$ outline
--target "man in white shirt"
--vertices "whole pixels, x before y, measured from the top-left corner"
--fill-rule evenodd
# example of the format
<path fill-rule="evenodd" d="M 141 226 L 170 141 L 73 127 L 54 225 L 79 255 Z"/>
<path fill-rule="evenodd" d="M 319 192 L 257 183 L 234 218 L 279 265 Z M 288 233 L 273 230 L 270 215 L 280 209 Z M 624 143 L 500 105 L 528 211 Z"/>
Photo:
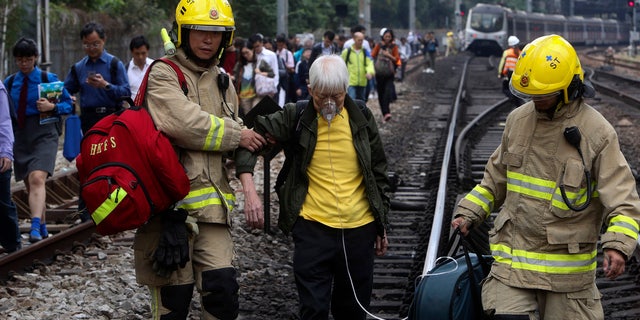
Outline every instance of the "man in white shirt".
<path fill-rule="evenodd" d="M 140 35 L 131 39 L 130 45 L 130 49 L 132 57 L 131 61 L 125 65 L 131 91 L 131 99 L 135 100 L 139 87 L 149 66 L 154 60 L 148 57 L 149 48 L 149 44 L 147 40 L 144 36 Z"/>
<path fill-rule="evenodd" d="M 286 38 L 283 34 L 276 37 L 277 55 L 283 60 L 286 70 L 286 79 L 280 79 L 281 86 L 279 92 L 279 98 L 278 103 L 282 106 L 287 102 L 293 101 L 293 97 L 291 93 L 291 85 L 293 78 L 295 65 L 295 61 L 292 52 L 288 48 L 288 43 Z"/>
<path fill-rule="evenodd" d="M 279 76 L 278 69 L 279 71 L 278 62 L 278 58 L 276 53 L 264 47 L 264 36 L 258 33 L 253 35 L 249 39 L 249 44 L 253 47 L 254 53 L 256 57 L 256 61 L 266 60 L 271 67 L 275 75 L 275 79 L 276 87 L 279 82 Z M 259 66 L 259 63 L 255 64 Z"/>

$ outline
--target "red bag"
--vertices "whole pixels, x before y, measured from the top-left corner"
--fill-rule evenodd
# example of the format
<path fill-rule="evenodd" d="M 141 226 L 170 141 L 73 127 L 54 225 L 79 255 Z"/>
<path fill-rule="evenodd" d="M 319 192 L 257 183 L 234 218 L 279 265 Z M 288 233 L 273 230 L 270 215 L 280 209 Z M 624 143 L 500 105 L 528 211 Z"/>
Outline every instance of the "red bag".
<path fill-rule="evenodd" d="M 105 116 L 85 134 L 81 143 L 81 152 L 76 161 L 81 187 L 81 195 L 97 227 L 97 232 L 103 235 L 108 235 L 136 228 L 142 225 L 154 214 L 164 211 L 186 196 L 190 189 L 189 180 L 168 138 L 156 128 L 150 115 L 144 108 L 134 107 Z M 146 92 L 147 73 L 139 91 L 138 97 L 142 96 L 142 101 Z M 179 71 L 179 78 L 182 86 L 185 76 Z"/>

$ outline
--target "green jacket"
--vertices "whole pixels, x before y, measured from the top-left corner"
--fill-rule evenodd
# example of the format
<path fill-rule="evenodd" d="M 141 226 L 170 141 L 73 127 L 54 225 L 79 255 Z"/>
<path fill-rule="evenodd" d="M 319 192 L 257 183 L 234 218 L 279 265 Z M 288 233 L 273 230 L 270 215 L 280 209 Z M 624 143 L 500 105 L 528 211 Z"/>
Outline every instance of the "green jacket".
<path fill-rule="evenodd" d="M 367 74 L 375 75 L 374 67 L 374 63 L 364 48 L 357 52 L 352 48 L 347 48 L 342 51 L 341 56 L 347 66 L 349 74 L 349 86 L 367 86 L 368 80 L 366 77 Z"/>
<path fill-rule="evenodd" d="M 276 191 L 279 197 L 280 211 L 278 226 L 286 233 L 290 231 L 298 217 L 307 194 L 309 183 L 307 168 L 312 158 L 317 139 L 318 115 L 313 106 L 313 102 L 309 101 L 298 121 L 298 113 L 295 103 L 288 103 L 282 110 L 267 116 L 258 116 L 255 121 L 254 130 L 261 134 L 269 133 L 285 150 L 291 164 L 285 181 Z M 361 110 L 357 104 L 347 96 L 344 105 L 350 116 L 350 125 L 352 129 L 353 140 L 363 176 L 368 200 L 372 212 L 377 223 L 378 234 L 382 236 L 388 224 L 387 216 L 390 201 L 386 193 L 389 188 L 387 173 L 387 160 L 374 118 L 369 109 L 365 107 Z M 257 156 L 244 149 L 238 149 L 236 156 L 236 174 L 253 171 Z M 300 130 L 296 132 L 299 123 Z"/>

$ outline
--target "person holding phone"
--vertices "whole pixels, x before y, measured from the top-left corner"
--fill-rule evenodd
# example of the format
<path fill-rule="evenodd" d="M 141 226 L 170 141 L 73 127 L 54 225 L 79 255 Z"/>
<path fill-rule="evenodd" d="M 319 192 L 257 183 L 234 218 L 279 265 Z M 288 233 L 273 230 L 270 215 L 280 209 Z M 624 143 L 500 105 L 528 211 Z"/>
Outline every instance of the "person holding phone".
<path fill-rule="evenodd" d="M 82 131 L 86 133 L 92 126 L 105 116 L 122 108 L 123 99 L 131 96 L 131 92 L 126 71 L 122 62 L 116 57 L 108 53 L 105 48 L 106 36 L 103 26 L 95 22 L 90 22 L 83 26 L 80 35 L 83 49 L 87 55 L 72 66 L 65 80 L 65 87 L 72 95 L 79 94 L 80 102 L 80 115 Z"/>

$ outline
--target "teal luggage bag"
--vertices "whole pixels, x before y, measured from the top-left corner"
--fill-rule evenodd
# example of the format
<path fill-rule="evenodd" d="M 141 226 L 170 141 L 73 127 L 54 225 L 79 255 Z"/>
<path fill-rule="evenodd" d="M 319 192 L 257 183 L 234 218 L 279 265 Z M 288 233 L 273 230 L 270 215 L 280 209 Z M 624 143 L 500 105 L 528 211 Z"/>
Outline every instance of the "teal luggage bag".
<path fill-rule="evenodd" d="M 480 283 L 489 272 L 493 257 L 488 255 L 478 255 L 468 251 L 466 240 L 460 238 L 464 253 L 452 259 L 444 259 L 425 275 L 421 279 L 415 291 L 414 297 L 408 315 L 408 320 L 475 320 L 486 319 L 482 308 Z"/>

